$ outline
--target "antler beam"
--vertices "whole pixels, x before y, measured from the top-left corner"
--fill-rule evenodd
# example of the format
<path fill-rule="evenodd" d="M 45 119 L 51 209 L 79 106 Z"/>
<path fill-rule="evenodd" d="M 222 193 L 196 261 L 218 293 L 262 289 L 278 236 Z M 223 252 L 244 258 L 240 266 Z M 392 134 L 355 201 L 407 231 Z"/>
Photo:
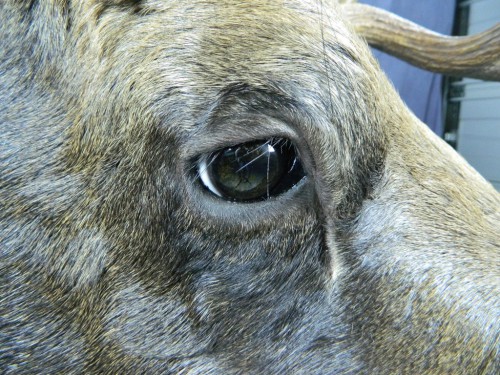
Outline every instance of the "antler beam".
<path fill-rule="evenodd" d="M 370 45 L 424 69 L 444 74 L 456 76 L 463 76 L 487 80 L 500 80 L 500 23 L 482 33 L 463 37 L 452 37 L 436 33 L 387 11 L 369 5 L 350 3 L 342 4 L 344 12 L 357 33 L 363 36 Z"/>

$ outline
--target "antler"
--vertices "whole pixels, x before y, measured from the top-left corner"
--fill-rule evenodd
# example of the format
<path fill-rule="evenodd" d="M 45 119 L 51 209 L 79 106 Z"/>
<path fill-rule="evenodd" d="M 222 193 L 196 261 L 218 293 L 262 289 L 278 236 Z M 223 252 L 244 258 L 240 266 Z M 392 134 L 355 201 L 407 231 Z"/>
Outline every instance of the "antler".
<path fill-rule="evenodd" d="M 372 6 L 347 2 L 342 5 L 342 9 L 358 34 L 362 35 L 370 45 L 419 67 L 428 70 L 449 75 L 470 77 L 486 80 L 500 80 L 500 23 L 482 33 L 463 37 L 451 37 L 436 33 L 387 11 L 382 10 Z"/>

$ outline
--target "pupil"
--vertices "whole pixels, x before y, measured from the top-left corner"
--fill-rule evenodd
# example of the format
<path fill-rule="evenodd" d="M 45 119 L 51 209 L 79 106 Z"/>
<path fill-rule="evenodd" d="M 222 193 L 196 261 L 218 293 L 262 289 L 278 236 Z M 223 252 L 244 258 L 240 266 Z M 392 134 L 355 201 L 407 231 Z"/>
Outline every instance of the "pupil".
<path fill-rule="evenodd" d="M 254 142 L 228 148 L 218 153 L 211 165 L 210 172 L 212 180 L 217 189 L 224 195 L 240 200 L 251 200 L 263 197 L 269 197 L 274 188 L 280 180 L 284 172 L 285 163 L 282 156 L 271 143 Z"/>

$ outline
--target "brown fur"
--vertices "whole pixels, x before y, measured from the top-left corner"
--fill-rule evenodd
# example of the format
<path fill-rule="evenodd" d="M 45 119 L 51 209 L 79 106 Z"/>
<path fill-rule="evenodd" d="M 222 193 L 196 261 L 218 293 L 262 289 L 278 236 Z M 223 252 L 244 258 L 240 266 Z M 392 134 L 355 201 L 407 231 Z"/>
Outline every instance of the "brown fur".
<path fill-rule="evenodd" d="M 33 0 L 0 2 L 0 368 L 2 373 L 183 373 L 198 374 L 275 373 L 329 373 L 494 374 L 499 372 L 499 195 L 491 186 L 409 112 L 380 71 L 365 44 L 350 29 L 334 1 L 301 1 Z M 193 159 L 217 149 L 272 136 L 287 137 L 297 144 L 308 178 L 299 188 L 267 201 L 249 204 L 227 202 L 205 192 L 192 171 Z"/>

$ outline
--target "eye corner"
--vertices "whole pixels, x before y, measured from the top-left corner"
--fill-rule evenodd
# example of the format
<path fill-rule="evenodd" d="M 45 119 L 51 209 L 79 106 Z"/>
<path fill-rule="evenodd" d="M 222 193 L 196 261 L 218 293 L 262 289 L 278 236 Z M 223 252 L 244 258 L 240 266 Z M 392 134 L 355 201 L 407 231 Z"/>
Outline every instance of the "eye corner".
<path fill-rule="evenodd" d="M 208 162 L 209 156 L 203 154 L 198 160 L 196 165 L 197 169 L 197 174 L 200 184 L 209 191 L 219 197 L 223 198 L 222 194 L 219 191 L 214 184 L 213 184 L 208 171 Z"/>

